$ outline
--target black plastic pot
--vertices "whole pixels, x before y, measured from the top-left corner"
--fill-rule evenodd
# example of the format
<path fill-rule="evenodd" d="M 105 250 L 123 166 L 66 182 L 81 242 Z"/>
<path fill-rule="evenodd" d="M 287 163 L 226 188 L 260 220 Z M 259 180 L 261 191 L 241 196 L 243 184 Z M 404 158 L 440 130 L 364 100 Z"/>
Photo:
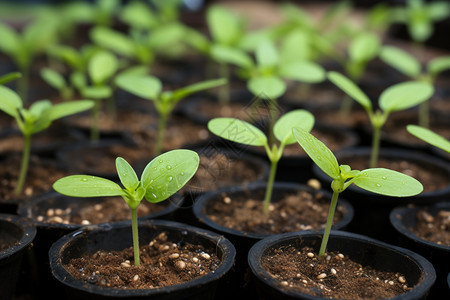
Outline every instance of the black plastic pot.
<path fill-rule="evenodd" d="M 436 271 L 437 277 L 436 283 L 432 288 L 430 294 L 430 299 L 437 299 L 446 295 L 450 297 L 450 292 L 447 282 L 448 266 L 445 262 L 449 260 L 450 256 L 450 246 L 441 245 L 426 240 L 419 237 L 410 230 L 415 227 L 417 222 L 417 213 L 424 208 L 431 216 L 435 217 L 439 211 L 444 210 L 450 211 L 450 202 L 442 202 L 429 206 L 408 206 L 398 207 L 392 210 L 390 214 L 390 221 L 392 225 L 398 233 L 398 245 L 402 246 L 422 255 L 432 263 Z"/>
<path fill-rule="evenodd" d="M 7 300 L 12 299 L 15 292 L 17 281 L 19 277 L 22 264 L 22 259 L 36 235 L 36 228 L 26 219 L 16 215 L 0 214 L 0 245 L 5 248 L 0 253 L 0 284 L 1 298 Z"/>
<path fill-rule="evenodd" d="M 423 192 L 418 195 L 410 197 L 390 197 L 369 192 L 361 189 L 354 185 L 350 185 L 341 195 L 352 204 L 355 210 L 355 215 L 348 229 L 350 231 L 366 235 L 390 243 L 395 242 L 395 236 L 392 232 L 389 220 L 390 211 L 395 207 L 410 204 L 430 204 L 442 201 L 450 196 L 450 185 L 444 188 L 439 190 Z M 419 164 L 435 172 L 436 176 L 440 173 L 450 179 L 450 164 L 437 158 L 418 152 L 402 149 L 391 149 L 381 148 L 379 158 L 387 158 L 394 161 L 406 160 Z M 336 153 L 337 161 L 341 164 L 347 164 L 352 167 L 351 161 L 356 157 L 364 157 L 368 162 L 370 155 L 370 148 L 350 148 Z M 315 165 L 313 165 L 313 172 L 325 186 L 330 188 L 331 180 L 328 176 Z"/>
<path fill-rule="evenodd" d="M 238 290 L 228 290 L 223 292 L 230 297 L 235 296 L 239 294 L 251 296 L 254 291 L 248 280 L 248 274 L 247 255 L 250 248 L 258 241 L 270 235 L 270 234 L 250 232 L 243 231 L 222 226 L 209 219 L 206 214 L 206 207 L 210 202 L 215 201 L 219 198 L 221 194 L 225 193 L 232 198 L 235 195 L 245 193 L 255 194 L 259 192 L 264 192 L 266 188 L 266 182 L 260 182 L 244 187 L 236 187 L 226 188 L 202 194 L 197 198 L 193 208 L 195 215 L 199 222 L 208 228 L 222 234 L 236 246 L 237 253 L 236 260 L 235 276 L 233 285 L 238 287 Z M 272 202 L 277 202 L 284 193 L 294 193 L 300 190 L 307 190 L 316 193 L 322 193 L 331 200 L 331 194 L 323 190 L 318 191 L 304 185 L 284 182 L 275 182 L 273 189 Z M 344 215 L 340 221 L 333 225 L 333 229 L 344 229 L 350 222 L 353 217 L 353 208 L 348 202 L 341 198 L 337 205 L 343 207 Z"/>
<path fill-rule="evenodd" d="M 428 293 L 436 278 L 435 271 L 431 263 L 421 256 L 409 250 L 390 245 L 361 235 L 346 232 L 332 231 L 330 237 L 327 247 L 328 251 L 338 251 L 349 257 L 362 265 L 367 265 L 379 270 L 402 273 L 414 287 L 412 290 L 391 299 L 400 300 L 426 299 Z M 254 276 L 258 290 L 259 299 L 326 299 L 319 296 L 314 296 L 283 287 L 280 281 L 276 279 L 261 266 L 261 258 L 267 253 L 269 249 L 276 249 L 282 246 L 286 246 L 291 245 L 299 249 L 306 247 L 312 247 L 317 253 L 322 239 L 322 235 L 316 232 L 307 231 L 305 232 L 295 232 L 268 237 L 258 242 L 250 249 L 248 257 L 248 262 Z M 319 289 L 314 290 L 320 293 Z"/>
<path fill-rule="evenodd" d="M 217 287 L 234 264 L 235 251 L 234 247 L 228 240 L 217 234 L 201 229 L 189 226 L 185 224 L 160 220 L 147 220 L 139 222 L 139 235 L 141 244 L 148 243 L 161 232 L 166 232 L 169 240 L 175 243 L 189 242 L 195 244 L 200 244 L 216 253 L 222 260 L 221 265 L 213 272 L 188 282 L 163 288 L 129 290 L 114 289 L 76 280 L 68 273 L 64 266 L 70 259 L 79 257 L 86 253 L 93 253 L 99 250 L 120 250 L 132 246 L 132 239 L 131 226 L 124 224 L 108 224 L 91 226 L 64 236 L 53 244 L 49 252 L 51 269 L 55 278 L 66 287 L 68 299 L 195 299 L 214 299 L 215 291 Z"/>
<path fill-rule="evenodd" d="M 64 235 L 86 226 L 86 225 L 77 224 L 49 223 L 37 220 L 39 216 L 46 216 L 47 210 L 51 208 L 55 210 L 58 209 L 64 210 L 69 208 L 74 211 L 78 211 L 88 207 L 92 207 L 96 204 L 104 202 L 107 198 L 87 198 L 83 199 L 79 198 L 65 196 L 55 192 L 51 192 L 32 199 L 29 202 L 19 205 L 18 214 L 29 219 L 32 224 L 37 228 L 37 236 L 34 242 L 34 246 L 30 255 L 30 264 L 35 269 L 33 274 L 38 274 L 38 278 L 33 278 L 33 293 L 41 296 L 45 296 L 51 286 L 55 285 L 56 282 L 51 275 L 48 257 L 48 252 L 52 244 Z M 163 205 L 166 203 L 166 207 L 158 211 L 139 217 L 139 220 L 162 218 L 171 219 L 178 208 L 182 205 L 184 198 L 177 194 L 160 204 Z M 114 220 L 108 224 L 121 223 L 129 224 L 130 220 Z M 125 201 L 122 199 L 117 199 L 117 201 Z"/>

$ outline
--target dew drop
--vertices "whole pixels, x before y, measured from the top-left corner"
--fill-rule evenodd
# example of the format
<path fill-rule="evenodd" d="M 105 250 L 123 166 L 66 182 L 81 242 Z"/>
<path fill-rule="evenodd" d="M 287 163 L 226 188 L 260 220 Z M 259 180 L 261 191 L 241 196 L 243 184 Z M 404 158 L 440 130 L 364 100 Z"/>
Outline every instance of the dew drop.
<path fill-rule="evenodd" d="M 363 174 L 364 176 L 368 176 L 367 172 L 364 172 Z"/>
<path fill-rule="evenodd" d="M 322 161 L 322 157 L 318 156 L 317 159 L 320 161 Z"/>
<path fill-rule="evenodd" d="M 174 177 L 170 176 L 167 178 L 170 183 L 173 179 L 173 178 Z"/>
<path fill-rule="evenodd" d="M 388 178 L 386 176 L 382 176 L 382 179 L 385 180 Z"/>
<path fill-rule="evenodd" d="M 168 165 L 165 167 L 169 170 L 172 169 L 172 166 Z"/>
<path fill-rule="evenodd" d="M 157 198 L 156 194 L 152 193 L 152 196 L 156 199 Z"/>
<path fill-rule="evenodd" d="M 186 173 L 183 172 L 181 172 L 180 175 L 182 176 Z"/>
<path fill-rule="evenodd" d="M 82 181 L 87 182 L 89 180 L 86 178 L 82 178 Z"/>
<path fill-rule="evenodd" d="M 381 187 L 381 186 L 378 182 L 376 185 L 377 187 Z"/>
<path fill-rule="evenodd" d="M 161 159 L 159 159 L 159 163 L 163 163 L 163 160 Z"/>

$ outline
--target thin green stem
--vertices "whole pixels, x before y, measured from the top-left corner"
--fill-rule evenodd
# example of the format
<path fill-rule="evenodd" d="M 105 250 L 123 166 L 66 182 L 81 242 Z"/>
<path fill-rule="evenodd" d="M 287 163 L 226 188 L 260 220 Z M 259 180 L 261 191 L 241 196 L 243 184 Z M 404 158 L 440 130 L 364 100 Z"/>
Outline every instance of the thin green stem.
<path fill-rule="evenodd" d="M 219 101 L 222 106 L 227 105 L 229 105 L 230 99 L 230 95 L 229 84 L 224 84 L 226 85 L 222 85 L 219 89 Z M 228 80 L 230 76 L 229 65 L 225 63 L 221 63 L 220 66 L 220 77 L 225 78 Z"/>
<path fill-rule="evenodd" d="M 131 209 L 132 233 L 133 239 L 134 261 L 136 267 L 140 265 L 139 248 L 139 241 L 137 215 L 137 208 Z"/>
<path fill-rule="evenodd" d="M 329 237 L 334 217 L 334 215 L 337 204 L 339 193 L 335 191 L 333 191 L 333 193 L 329 211 L 329 213 L 322 241 L 319 252 L 319 256 L 323 256 L 324 255 L 326 250 Z"/>
<path fill-rule="evenodd" d="M 24 68 L 20 68 L 20 73 L 21 71 L 22 75 L 17 81 L 17 89 L 18 93 L 22 99 L 24 104 L 28 102 L 28 98 L 29 78 L 29 68 L 27 67 L 22 67 Z"/>
<path fill-rule="evenodd" d="M 160 154 L 161 154 L 163 141 L 167 124 L 167 121 L 169 113 L 167 112 L 162 112 L 161 114 L 160 112 L 160 117 L 158 126 L 157 131 L 157 137 L 154 150 L 154 155 L 156 156 Z"/>
<path fill-rule="evenodd" d="M 25 134 L 24 137 L 24 146 L 20 171 L 18 180 L 14 193 L 17 196 L 21 194 L 23 189 L 23 188 L 26 178 L 29 162 L 30 153 L 31 145 L 31 134 Z"/>
<path fill-rule="evenodd" d="M 429 128 L 429 104 L 427 100 L 419 105 L 419 125 L 426 128 Z"/>
<path fill-rule="evenodd" d="M 272 160 L 271 165 L 270 173 L 267 185 L 264 202 L 263 210 L 266 215 L 268 214 L 270 201 L 271 200 L 273 187 L 274 184 L 278 160 Z"/>
<path fill-rule="evenodd" d="M 373 126 L 373 130 L 372 147 L 370 162 L 370 168 L 374 168 L 376 167 L 378 163 L 378 159 L 380 144 L 380 136 L 381 126 Z"/>

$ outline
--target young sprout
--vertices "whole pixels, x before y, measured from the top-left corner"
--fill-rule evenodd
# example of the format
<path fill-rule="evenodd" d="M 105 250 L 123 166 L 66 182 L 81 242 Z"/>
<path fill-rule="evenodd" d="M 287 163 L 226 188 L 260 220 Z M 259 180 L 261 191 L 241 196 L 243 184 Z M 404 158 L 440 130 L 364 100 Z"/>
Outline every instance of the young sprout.
<path fill-rule="evenodd" d="M 365 190 L 379 194 L 395 197 L 407 197 L 416 195 L 422 192 L 423 188 L 422 184 L 414 178 L 399 172 L 383 168 L 371 168 L 360 171 L 351 169 L 350 165 L 339 165 L 336 158 L 330 149 L 319 140 L 309 133 L 301 128 L 293 128 L 293 135 L 302 148 L 319 168 L 332 179 L 331 187 L 333 192 L 327 221 L 319 253 L 319 256 L 323 256 L 326 250 L 328 240 L 339 195 L 342 192 L 353 183 L 357 186 Z"/>
<path fill-rule="evenodd" d="M 427 64 L 423 65 L 421 63 L 418 59 L 407 52 L 395 46 L 384 46 L 380 52 L 380 59 L 406 76 L 414 80 L 428 82 L 434 86 L 437 76 L 441 73 L 449 69 L 450 69 L 450 56 L 443 56 L 432 59 Z M 419 124 L 423 127 L 429 127 L 429 105 L 427 101 L 420 104 L 419 111 Z"/>
<path fill-rule="evenodd" d="M 299 109 L 287 113 L 279 118 L 276 122 L 273 128 L 273 133 L 275 137 L 279 142 L 279 146 L 275 143 L 269 145 L 269 139 L 262 131 L 250 123 L 234 118 L 217 118 L 213 119 L 208 122 L 208 128 L 211 132 L 220 137 L 241 144 L 252 146 L 263 146 L 271 163 L 271 168 L 264 200 L 263 210 L 267 215 L 272 193 L 273 186 L 275 179 L 277 165 L 282 156 L 285 145 L 296 143 L 292 133 L 292 127 L 301 127 L 305 130 L 309 131 L 313 128 L 315 120 L 313 115 L 307 111 Z"/>
<path fill-rule="evenodd" d="M 12 72 L 4 75 L 0 76 L 0 85 L 4 85 L 8 83 L 21 77 L 22 76 L 21 73 L 17 72 Z"/>
<path fill-rule="evenodd" d="M 16 196 L 22 192 L 25 181 L 28 168 L 31 145 L 31 139 L 32 135 L 41 131 L 49 127 L 53 121 L 61 118 L 70 115 L 87 110 L 93 107 L 93 101 L 87 100 L 73 101 L 54 105 L 48 100 L 40 100 L 33 103 L 29 109 L 24 109 L 22 101 L 18 94 L 6 87 L 0 85 L 0 110 L 15 118 L 16 122 L 24 137 L 24 147 L 22 157 L 22 161 L 18 181 L 14 193 Z"/>
<path fill-rule="evenodd" d="M 154 154 L 157 155 L 161 153 L 163 140 L 168 119 L 172 111 L 178 102 L 191 94 L 204 90 L 220 86 L 228 82 L 224 79 L 209 80 L 193 84 L 171 91 L 163 91 L 161 81 L 153 76 L 126 73 L 117 77 L 115 82 L 118 87 L 137 96 L 154 102 L 157 111 L 159 115 L 159 120 L 157 137 L 154 150 Z"/>
<path fill-rule="evenodd" d="M 53 188 L 58 192 L 64 195 L 75 197 L 83 197 L 122 196 L 131 211 L 131 217 L 135 267 L 140 265 L 138 229 L 137 218 L 137 209 L 143 198 L 152 203 L 157 203 L 167 199 L 183 187 L 195 173 L 199 164 L 199 157 L 196 152 L 189 150 L 180 149 L 167 152 L 155 158 L 147 164 L 139 180 L 134 170 L 125 159 L 118 157 L 116 160 L 116 167 L 118 175 L 123 186 L 123 188 L 114 182 L 100 177 L 84 175 L 75 175 L 64 177 L 58 180 L 53 184 Z"/>
<path fill-rule="evenodd" d="M 440 135 L 426 128 L 420 126 L 414 125 L 407 125 L 407 131 L 411 134 L 424 141 L 432 145 L 449 153 L 450 153 L 450 142 Z"/>
<path fill-rule="evenodd" d="M 375 111 L 371 102 L 367 95 L 354 83 L 349 79 L 341 74 L 336 72 L 328 72 L 328 79 L 341 89 L 349 96 L 359 103 L 366 111 L 369 117 L 372 127 L 373 133 L 370 163 L 371 168 L 376 167 L 378 162 L 378 155 L 380 144 L 380 133 L 381 129 L 386 122 L 389 115 L 393 112 L 404 110 L 415 106 L 429 99 L 432 95 L 434 91 L 433 87 L 429 83 L 423 82 L 413 82 L 415 81 L 400 83 L 392 86 L 384 90 L 381 94 L 378 101 L 379 109 Z"/>
<path fill-rule="evenodd" d="M 41 77 L 52 87 L 56 89 L 60 94 L 63 100 L 69 100 L 72 98 L 73 94 L 73 89 L 70 85 L 61 74 L 54 70 L 49 68 L 43 68 L 40 73 Z"/>

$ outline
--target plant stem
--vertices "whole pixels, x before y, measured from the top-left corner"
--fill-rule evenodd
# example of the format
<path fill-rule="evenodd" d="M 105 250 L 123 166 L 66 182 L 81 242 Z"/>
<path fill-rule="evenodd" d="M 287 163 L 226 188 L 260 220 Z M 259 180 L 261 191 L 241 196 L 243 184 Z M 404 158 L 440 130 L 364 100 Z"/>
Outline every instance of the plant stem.
<path fill-rule="evenodd" d="M 266 215 L 268 214 L 268 210 L 272 194 L 273 187 L 276 173 L 277 165 L 278 160 L 273 160 L 271 163 L 271 167 L 270 174 L 267 185 L 266 190 L 264 202 L 263 210 Z"/>
<path fill-rule="evenodd" d="M 419 105 L 419 125 L 426 128 L 429 128 L 429 105 L 427 100 Z"/>
<path fill-rule="evenodd" d="M 99 121 L 100 105 L 100 101 L 102 100 L 95 100 L 95 104 L 92 110 L 92 122 L 91 131 L 90 135 L 91 141 L 98 141 L 99 139 Z"/>
<path fill-rule="evenodd" d="M 374 168 L 377 166 L 378 160 L 379 151 L 380 143 L 380 136 L 381 126 L 374 126 L 373 129 L 372 149 L 371 153 L 370 164 L 370 168 Z"/>
<path fill-rule="evenodd" d="M 29 75 L 29 68 L 27 67 L 23 67 L 21 68 L 20 68 L 22 75 L 17 81 L 17 89 L 18 93 L 22 99 L 24 104 L 28 102 L 28 95 Z"/>
<path fill-rule="evenodd" d="M 140 265 L 139 248 L 139 238 L 138 231 L 137 212 L 137 208 L 131 209 L 132 233 L 133 239 L 134 261 L 136 267 Z"/>
<path fill-rule="evenodd" d="M 160 154 L 162 150 L 162 146 L 165 133 L 165 130 L 167 125 L 167 121 L 169 113 L 167 112 L 161 112 L 158 126 L 157 131 L 157 137 L 155 145 L 154 152 L 155 157 Z"/>
<path fill-rule="evenodd" d="M 225 84 L 220 87 L 219 94 L 219 102 L 222 106 L 229 105 L 230 99 L 230 95 L 229 84 Z M 225 78 L 228 80 L 230 76 L 229 66 L 225 63 L 221 63 L 219 73 L 220 71 L 220 77 Z"/>
<path fill-rule="evenodd" d="M 24 137 L 24 147 L 22 157 L 21 167 L 17 184 L 14 193 L 17 196 L 21 194 L 25 181 L 26 178 L 29 161 L 31 144 L 31 134 L 25 134 Z"/>
<path fill-rule="evenodd" d="M 330 232 L 331 230 L 332 224 L 334 217 L 336 207 L 339 194 L 338 192 L 334 191 L 333 192 L 333 193 L 329 211 L 329 213 L 322 241 L 319 252 L 319 256 L 323 256 L 326 250 Z"/>

